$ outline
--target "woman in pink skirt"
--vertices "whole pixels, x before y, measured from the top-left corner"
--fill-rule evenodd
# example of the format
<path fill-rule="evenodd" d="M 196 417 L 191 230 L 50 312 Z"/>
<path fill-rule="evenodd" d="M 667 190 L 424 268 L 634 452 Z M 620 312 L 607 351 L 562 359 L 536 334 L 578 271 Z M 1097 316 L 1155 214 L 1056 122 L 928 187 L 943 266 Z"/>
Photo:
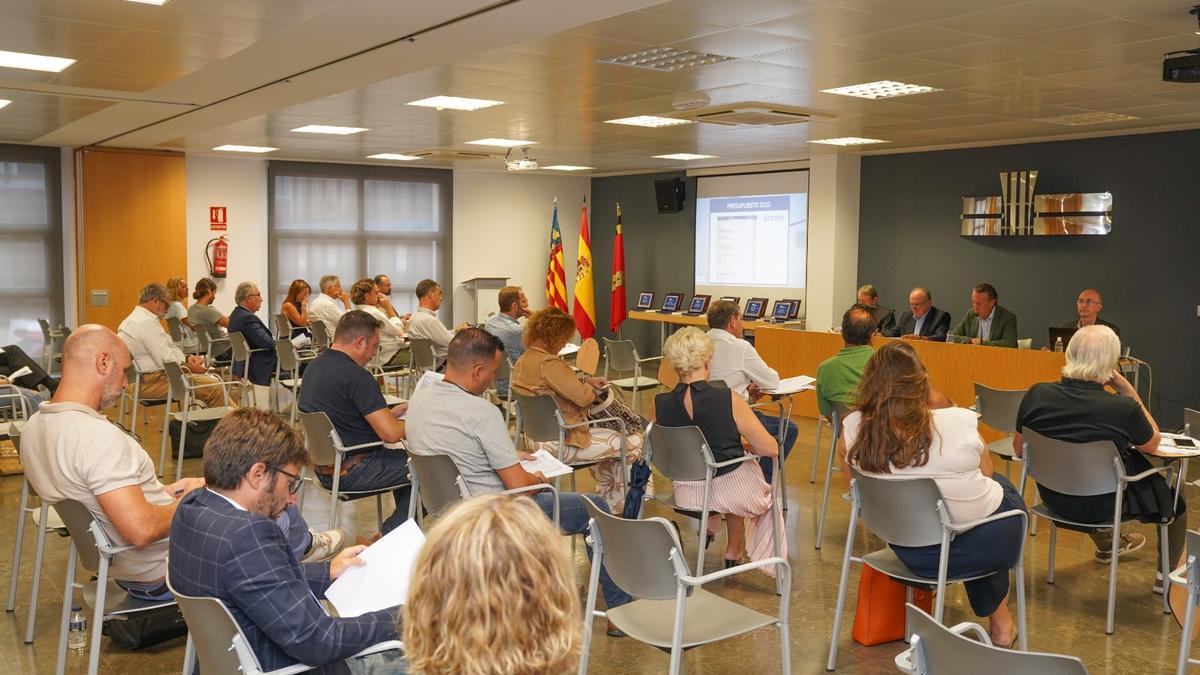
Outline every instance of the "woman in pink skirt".
<path fill-rule="evenodd" d="M 764 457 L 776 457 L 778 451 L 777 440 L 767 432 L 746 401 L 726 388 L 713 387 L 708 383 L 714 346 L 710 337 L 696 327 L 687 327 L 673 334 L 664 345 L 664 356 L 679 375 L 680 383 L 671 391 L 656 396 L 655 405 L 657 424 L 668 427 L 696 426 L 702 431 L 716 463 L 744 457 L 747 452 Z M 786 541 L 780 532 L 778 554 L 771 530 L 772 491 L 756 461 L 747 461 L 717 470 L 713 479 L 709 506 L 712 511 L 707 527 L 708 539 L 714 534 L 721 514 L 725 514 L 728 539 L 724 556 L 726 569 L 738 564 L 745 549 L 753 561 L 775 556 L 786 557 Z M 673 484 L 675 501 L 680 508 L 700 511 L 703 505 L 704 481 L 678 481 Z M 773 576 L 774 568 L 763 568 Z"/>

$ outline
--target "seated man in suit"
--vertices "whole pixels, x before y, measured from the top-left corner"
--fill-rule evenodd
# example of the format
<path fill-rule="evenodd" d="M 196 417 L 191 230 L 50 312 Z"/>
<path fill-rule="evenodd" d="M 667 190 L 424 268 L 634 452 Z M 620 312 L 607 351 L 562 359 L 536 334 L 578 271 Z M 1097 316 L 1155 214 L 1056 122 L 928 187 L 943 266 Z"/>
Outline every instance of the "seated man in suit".
<path fill-rule="evenodd" d="M 86 506 L 115 544 L 136 547 L 115 557 L 111 573 L 114 580 L 132 596 L 149 600 L 170 599 L 164 581 L 167 564 L 167 534 L 180 498 L 205 483 L 201 478 L 186 478 L 167 486 L 159 481 L 150 458 L 137 441 L 110 422 L 100 413 L 120 395 L 131 358 L 123 342 L 109 329 L 95 324 L 81 326 L 66 340 L 63 353 L 63 379 L 53 399 L 29 420 L 22 434 L 22 459 L 26 478 L 42 498 L 51 504 L 72 498 Z M 344 536 L 339 532 L 311 533 L 295 507 L 289 508 L 277 522 L 296 557 L 325 560 L 339 550 Z"/>
<path fill-rule="evenodd" d="M 865 284 L 857 290 L 857 303 L 868 308 L 875 322 L 876 328 L 881 334 L 886 335 L 895 328 L 895 315 L 894 310 L 878 304 L 878 292 L 872 284 Z"/>
<path fill-rule="evenodd" d="M 18 345 L 5 345 L 0 350 L 0 395 L 17 394 L 25 401 L 25 411 L 29 416 L 36 412 L 39 404 L 43 401 L 48 400 L 58 385 L 59 378 L 50 376 L 37 361 L 31 358 Z M 0 409 L 15 408 L 21 406 L 13 398 L 7 396 L 0 400 Z M 28 368 L 29 372 L 18 377 L 12 377 L 13 373 L 20 371 L 23 368 Z"/>
<path fill-rule="evenodd" d="M 405 422 L 398 418 L 404 415 L 407 403 L 389 407 L 377 381 L 365 367 L 376 354 L 380 338 L 379 320 L 357 308 L 345 313 L 338 322 L 332 344 L 308 364 L 298 402 L 300 412 L 325 412 L 344 446 L 379 444 L 368 448 L 347 453 L 342 462 L 338 489 L 348 491 L 369 491 L 404 484 L 393 492 L 396 509 L 383 523 L 382 533 L 386 534 L 406 520 L 411 487 L 408 483 L 407 456 L 402 448 L 383 444 L 399 444 L 405 437 Z M 334 465 L 314 466 L 317 479 L 329 490 L 332 486 Z"/>
<path fill-rule="evenodd" d="M 502 417 L 496 414 L 494 407 L 480 396 L 490 385 L 503 357 L 504 346 L 499 338 L 480 328 L 467 328 L 457 333 L 448 346 L 445 380 L 428 383 L 413 394 L 406 418 L 410 451 L 415 455 L 447 455 L 454 461 L 470 494 L 474 496 L 549 482 L 541 473 L 531 474 L 522 467 L 520 460 L 530 458 L 529 454 L 516 451 Z M 599 509 L 608 512 L 607 502 L 598 495 L 560 493 L 560 526 L 565 534 L 587 534 L 589 518 L 583 502 L 588 499 Z M 630 602 L 632 598 L 612 582 L 606 571 L 601 568 L 601 584 L 607 606 L 611 608 Z M 553 507 L 553 493 L 546 491 L 529 495 L 549 517 Z M 617 631 L 610 623 L 610 636 Z"/>
<path fill-rule="evenodd" d="M 205 487 L 189 493 L 177 507 L 170 531 L 169 579 L 172 587 L 180 594 L 215 598 L 223 602 L 241 629 L 264 670 L 275 670 L 300 663 L 317 667 L 339 664 L 368 646 L 396 638 L 397 608 L 380 610 L 349 618 L 331 618 L 318 602 L 332 582 L 351 566 L 365 564 L 357 557 L 365 546 L 350 546 L 328 562 L 302 564 L 297 560 L 274 520 L 295 502 L 295 494 L 303 483 L 299 473 L 309 457 L 302 441 L 286 422 L 271 412 L 245 408 L 228 415 L 217 425 L 206 446 L 204 459 Z M 389 651 L 345 662 L 349 672 L 361 672 L 369 666 L 373 672 L 402 672 L 398 653 Z"/>
<path fill-rule="evenodd" d="M 998 305 L 998 296 L 996 290 L 991 284 L 981 283 L 974 288 L 971 296 L 972 310 L 966 313 L 948 337 L 946 341 L 958 343 L 1016 348 L 1018 337 L 1017 318 L 1014 313 Z"/>
<path fill-rule="evenodd" d="M 1098 290 L 1088 288 L 1080 292 L 1076 302 L 1077 319 L 1071 320 L 1062 324 L 1062 328 L 1081 328 L 1091 325 L 1100 325 L 1109 327 L 1120 339 L 1120 330 L 1118 326 L 1100 318 L 1099 314 L 1103 308 L 1102 296 Z"/>
<path fill-rule="evenodd" d="M 907 339 L 912 339 L 945 342 L 950 328 L 951 317 L 948 313 L 933 306 L 931 293 L 924 287 L 916 287 L 910 291 L 909 300 L 910 311 L 905 312 L 896 326 L 889 332 L 883 333 L 889 337 L 901 337 Z"/>
<path fill-rule="evenodd" d="M 253 282 L 241 282 L 235 290 L 235 301 L 237 306 L 230 315 L 228 329 L 230 333 L 239 332 L 243 335 L 251 352 L 249 372 L 246 376 L 256 387 L 269 387 L 274 376 L 277 363 L 277 355 L 273 336 L 262 320 L 255 313 L 262 307 L 262 293 Z M 232 367 L 235 374 L 241 376 L 246 368 L 243 362 L 235 362 Z M 266 405 L 266 401 L 262 401 L 258 405 Z"/>

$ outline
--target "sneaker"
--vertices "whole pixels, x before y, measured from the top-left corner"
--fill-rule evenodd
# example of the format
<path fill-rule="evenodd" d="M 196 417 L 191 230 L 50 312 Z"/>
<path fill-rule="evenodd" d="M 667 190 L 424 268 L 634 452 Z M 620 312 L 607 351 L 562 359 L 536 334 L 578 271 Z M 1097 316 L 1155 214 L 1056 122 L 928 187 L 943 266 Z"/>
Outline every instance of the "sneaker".
<path fill-rule="evenodd" d="M 309 550 L 299 562 L 321 562 L 331 559 L 341 551 L 345 543 L 345 534 L 340 528 L 321 532 L 310 530 L 312 539 Z"/>
<path fill-rule="evenodd" d="M 1154 584 L 1152 588 L 1153 593 L 1157 595 L 1162 595 L 1164 592 L 1164 586 L 1163 579 L 1161 571 L 1156 572 L 1156 579 Z"/>
<path fill-rule="evenodd" d="M 1129 533 L 1127 534 L 1122 534 L 1119 540 L 1119 545 L 1117 549 L 1117 557 L 1134 552 L 1142 548 L 1147 541 L 1143 535 L 1136 533 Z M 1109 564 L 1112 560 L 1112 550 L 1097 548 L 1094 558 L 1097 563 L 1104 564 Z"/>

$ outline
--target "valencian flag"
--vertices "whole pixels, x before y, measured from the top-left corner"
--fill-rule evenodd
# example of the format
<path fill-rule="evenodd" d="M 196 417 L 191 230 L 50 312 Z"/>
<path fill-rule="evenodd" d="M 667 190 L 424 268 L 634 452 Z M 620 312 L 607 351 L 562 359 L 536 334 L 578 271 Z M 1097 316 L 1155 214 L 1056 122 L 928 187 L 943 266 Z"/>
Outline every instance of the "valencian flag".
<path fill-rule="evenodd" d="M 592 259 L 585 198 L 582 211 L 578 252 L 577 271 L 574 289 L 574 297 L 573 316 L 578 331 L 583 339 L 591 338 L 595 333 L 596 322 L 595 317 L 594 291 Z"/>
<path fill-rule="evenodd" d="M 618 202 L 616 209 L 616 234 L 614 240 L 610 311 L 610 328 L 612 332 L 616 333 L 627 316 L 625 285 L 625 264 L 624 260 L 621 210 Z"/>
<path fill-rule="evenodd" d="M 548 267 L 546 278 L 546 295 L 548 307 L 556 307 L 566 312 L 568 311 L 565 286 L 565 270 L 562 238 L 557 216 L 557 204 L 555 199 L 550 240 L 550 249 Z"/>

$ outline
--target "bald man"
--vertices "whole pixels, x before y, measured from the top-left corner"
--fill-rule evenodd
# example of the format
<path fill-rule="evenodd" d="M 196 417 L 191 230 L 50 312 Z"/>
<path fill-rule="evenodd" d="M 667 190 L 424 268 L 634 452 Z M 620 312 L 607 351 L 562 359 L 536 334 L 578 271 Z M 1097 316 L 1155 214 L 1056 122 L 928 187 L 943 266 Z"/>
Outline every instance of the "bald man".
<path fill-rule="evenodd" d="M 165 582 L 167 537 L 178 501 L 190 491 L 205 485 L 202 478 L 188 478 L 163 486 L 147 453 L 136 441 L 98 412 L 116 402 L 125 385 L 125 371 L 131 363 L 130 351 L 119 337 L 106 327 L 90 323 L 74 331 L 64 344 L 61 381 L 51 401 L 43 404 L 22 432 L 22 461 L 27 479 L 42 498 L 52 504 L 71 498 L 85 505 L 117 546 L 131 545 L 135 548 L 114 558 L 111 573 L 115 581 L 134 597 L 150 600 L 170 599 Z M 328 557 L 328 548 L 341 548 L 342 533 L 311 533 L 297 511 L 289 511 L 279 522 L 299 558 Z"/>
<path fill-rule="evenodd" d="M 1100 318 L 1099 314 L 1103 307 L 1102 297 L 1099 290 L 1089 288 L 1081 291 L 1076 301 L 1077 319 L 1063 323 L 1062 328 L 1081 328 L 1091 325 L 1100 325 L 1109 327 L 1120 338 L 1120 329 L 1115 325 Z"/>

